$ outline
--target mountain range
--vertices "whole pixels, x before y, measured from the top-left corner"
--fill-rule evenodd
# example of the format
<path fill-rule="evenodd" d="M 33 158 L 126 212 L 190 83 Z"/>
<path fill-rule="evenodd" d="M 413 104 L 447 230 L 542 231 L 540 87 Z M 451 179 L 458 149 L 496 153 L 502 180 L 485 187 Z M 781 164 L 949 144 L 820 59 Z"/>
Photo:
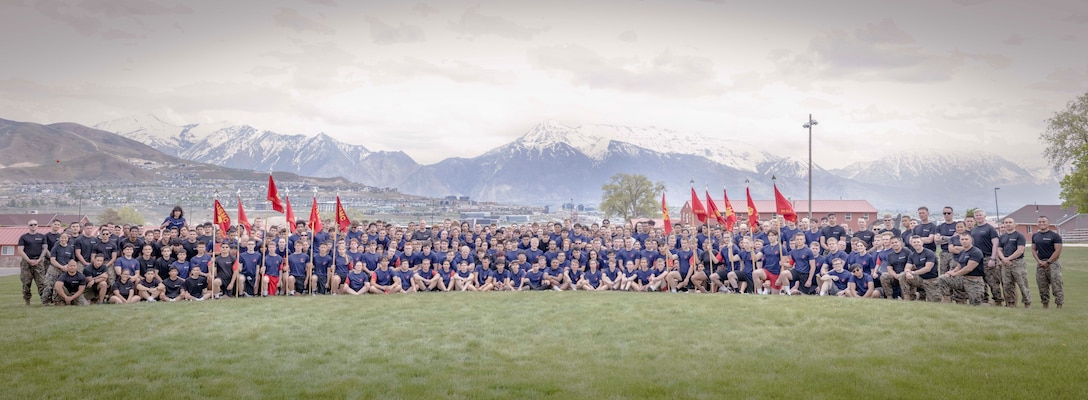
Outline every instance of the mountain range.
<path fill-rule="evenodd" d="M 170 124 L 151 114 L 99 123 L 95 128 L 117 133 L 183 159 L 244 169 L 287 171 L 306 176 L 341 177 L 371 186 L 398 188 L 401 192 L 426 196 L 462 195 L 478 200 L 528 204 L 599 203 L 601 186 L 615 173 L 641 173 L 656 181 L 665 181 L 671 202 L 684 202 L 692 179 L 701 187 L 705 181 L 729 187 L 733 199 L 742 198 L 746 179 L 755 198 L 771 198 L 771 178 L 776 176 L 779 189 L 796 200 L 807 197 L 807 162 L 779 156 L 730 136 L 708 136 L 654 127 L 633 127 L 593 124 L 571 127 L 548 121 L 537 124 L 514 141 L 471 158 L 449 158 L 430 165 L 421 165 L 403 152 L 371 151 L 363 146 L 343 143 L 323 133 L 314 136 L 281 134 L 240 124 Z M 1001 187 L 1001 197 L 1012 204 L 1057 202 L 1058 186 L 1054 178 L 1021 167 L 1001 157 L 985 153 L 916 153 L 891 155 L 829 171 L 813 165 L 814 199 L 867 199 L 880 210 L 911 210 L 920 204 L 966 207 L 993 204 L 993 187 Z M 718 198 L 721 188 L 711 188 L 710 193 Z"/>

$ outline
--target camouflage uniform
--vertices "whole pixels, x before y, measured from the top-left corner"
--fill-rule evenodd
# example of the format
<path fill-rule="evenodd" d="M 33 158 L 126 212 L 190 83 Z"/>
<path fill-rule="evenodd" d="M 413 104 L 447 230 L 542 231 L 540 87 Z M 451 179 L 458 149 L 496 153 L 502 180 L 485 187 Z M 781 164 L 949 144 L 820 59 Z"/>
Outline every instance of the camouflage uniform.
<path fill-rule="evenodd" d="M 52 300 L 53 304 L 58 305 L 89 305 L 89 302 L 85 295 L 78 296 L 73 300 L 71 304 L 66 304 L 62 297 L 60 293 L 57 293 L 52 296 Z M 84 293 L 86 293 L 88 289 L 84 288 Z M 65 292 L 67 295 L 67 290 L 62 288 Z"/>
<path fill-rule="evenodd" d="M 1002 283 L 1004 290 L 1004 298 L 1008 306 L 1015 306 L 1017 302 L 1017 287 L 1019 287 L 1020 296 L 1025 306 L 1030 306 L 1031 302 L 1030 293 L 1027 281 L 1026 266 L 1025 260 L 1022 258 L 1012 260 L 1012 266 L 1003 266 Z"/>
<path fill-rule="evenodd" d="M 1056 305 L 1063 305 L 1064 301 L 1063 280 L 1061 270 L 1061 266 L 1059 262 L 1055 262 L 1046 267 L 1037 267 L 1036 272 L 1037 284 L 1039 288 L 1041 301 L 1044 306 L 1049 305 L 1050 296 L 1052 291 L 1054 296 Z"/>
<path fill-rule="evenodd" d="M 46 286 L 40 290 L 40 295 L 42 299 L 50 299 L 54 298 L 54 285 L 57 279 L 64 271 L 52 265 L 50 256 L 45 256 L 47 257 L 41 262 L 46 265 L 45 270 L 45 280 Z"/>
<path fill-rule="evenodd" d="M 939 274 L 943 275 L 949 271 L 955 263 L 953 254 L 949 251 L 944 251 L 942 250 L 939 254 Z"/>
<path fill-rule="evenodd" d="M 20 260 L 20 278 L 22 285 L 22 292 L 24 301 L 28 301 L 32 298 L 31 285 L 33 281 L 37 286 L 38 294 L 41 299 L 43 305 L 49 304 L 49 297 L 44 297 L 44 291 L 47 285 L 46 269 L 43 260 L 36 266 L 31 266 L 26 260 Z"/>
<path fill-rule="evenodd" d="M 907 300 L 915 300 L 916 295 L 918 295 L 918 290 L 922 285 L 923 281 L 918 274 L 914 274 L 912 278 L 908 278 L 906 273 L 902 273 L 899 278 L 899 281 L 903 298 Z"/>
<path fill-rule="evenodd" d="M 954 276 L 944 275 L 938 278 L 938 283 L 942 296 L 956 299 L 957 302 L 962 302 L 965 296 L 971 305 L 980 305 L 986 289 L 985 283 L 983 277 L 967 275 L 963 276 Z"/>
<path fill-rule="evenodd" d="M 914 278 L 908 279 L 904 273 L 900 279 L 900 284 L 903 291 L 904 298 L 913 300 L 920 287 L 924 293 L 924 300 L 931 302 L 940 302 L 942 293 L 939 283 L 939 278 L 927 279 L 921 278 L 919 274 L 914 274 Z M 922 300 L 923 297 L 920 293 L 917 300 Z"/>
<path fill-rule="evenodd" d="M 993 259 L 989 256 L 985 256 L 979 267 L 984 267 L 984 276 L 985 286 L 989 289 L 988 292 L 984 291 L 983 302 L 988 302 L 991 295 L 995 304 L 1000 305 L 1004 302 L 1002 286 L 1003 267 L 995 261 L 994 265 L 990 267 L 989 262 Z"/>

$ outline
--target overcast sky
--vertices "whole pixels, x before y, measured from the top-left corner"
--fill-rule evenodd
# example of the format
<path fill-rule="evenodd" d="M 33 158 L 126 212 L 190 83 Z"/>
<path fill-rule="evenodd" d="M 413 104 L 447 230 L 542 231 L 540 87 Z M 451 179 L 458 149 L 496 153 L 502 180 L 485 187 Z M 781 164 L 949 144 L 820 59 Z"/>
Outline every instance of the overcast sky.
<path fill-rule="evenodd" d="M 805 155 L 808 135 L 801 126 L 811 112 L 817 120 L 815 163 L 832 168 L 897 150 L 990 151 L 1031 165 L 1042 165 L 1038 136 L 1046 119 L 1088 88 L 1088 4 L 1081 0 L 1055 1 L 615 1 L 285 1 L 7 0 L 0 3 L 0 55 L 0 118 L 45 123 L 68 121 L 88 124 L 150 112 L 175 123 L 231 121 L 290 134 L 325 134 L 375 150 L 402 150 L 423 164 L 451 156 L 473 156 L 510 141 L 545 119 L 571 125 L 601 123 L 658 127 L 732 137 L 781 149 L 784 155 Z"/>

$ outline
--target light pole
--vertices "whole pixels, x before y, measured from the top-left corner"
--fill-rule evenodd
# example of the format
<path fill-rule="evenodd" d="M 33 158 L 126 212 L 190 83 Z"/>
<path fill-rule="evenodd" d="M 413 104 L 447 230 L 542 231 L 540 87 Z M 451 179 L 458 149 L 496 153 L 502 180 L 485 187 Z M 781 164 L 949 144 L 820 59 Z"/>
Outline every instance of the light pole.
<path fill-rule="evenodd" d="M 1000 211 L 998 201 L 998 190 L 1000 190 L 1000 187 L 995 187 L 994 189 L 995 201 L 996 220 L 999 224 L 1001 220 L 1000 215 Z"/>
<path fill-rule="evenodd" d="M 812 118 L 812 114 L 809 114 L 808 120 L 802 127 L 808 129 L 809 138 L 808 139 L 808 217 L 811 222 L 812 216 L 812 128 L 818 124 L 818 122 Z"/>

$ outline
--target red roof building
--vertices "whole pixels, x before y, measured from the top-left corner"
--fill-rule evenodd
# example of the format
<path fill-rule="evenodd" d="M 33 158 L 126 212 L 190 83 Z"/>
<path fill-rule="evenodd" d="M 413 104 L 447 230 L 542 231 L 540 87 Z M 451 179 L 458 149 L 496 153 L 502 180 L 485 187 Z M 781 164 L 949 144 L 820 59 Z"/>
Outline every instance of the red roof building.
<path fill-rule="evenodd" d="M 1037 232 L 1037 222 L 1039 216 L 1046 216 L 1052 228 L 1063 237 L 1063 241 L 1078 242 L 1088 241 L 1088 214 L 1079 213 L 1077 207 L 1064 208 L 1059 205 L 1026 205 L 1009 214 L 1000 218 L 1012 217 L 1016 223 L 1017 230 L 1028 237 L 1029 243 L 1031 235 Z"/>

